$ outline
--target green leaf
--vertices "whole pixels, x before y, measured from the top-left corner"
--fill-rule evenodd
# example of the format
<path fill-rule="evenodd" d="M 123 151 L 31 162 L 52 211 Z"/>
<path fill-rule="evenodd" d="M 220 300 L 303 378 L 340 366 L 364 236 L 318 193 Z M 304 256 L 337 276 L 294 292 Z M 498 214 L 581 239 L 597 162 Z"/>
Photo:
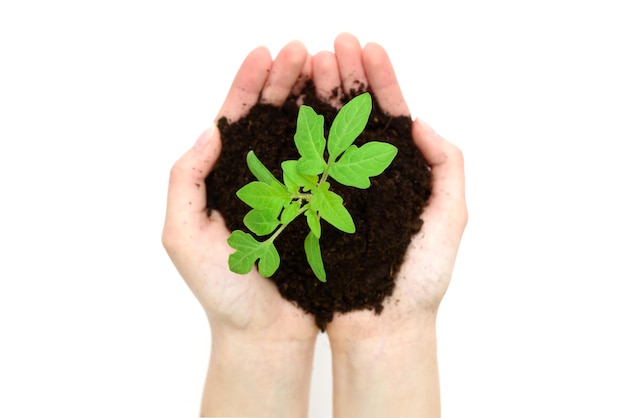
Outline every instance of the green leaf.
<path fill-rule="evenodd" d="M 341 108 L 334 120 L 329 131 L 328 143 L 329 161 L 335 161 L 337 157 L 349 147 L 363 131 L 368 121 L 372 106 L 372 101 L 369 93 L 364 93 L 352 99 Z"/>
<path fill-rule="evenodd" d="M 323 263 L 319 242 L 319 238 L 312 232 L 311 232 L 306 236 L 304 244 L 305 252 L 307 260 L 313 271 L 316 277 L 322 282 L 326 282 L 326 275 Z"/>
<path fill-rule="evenodd" d="M 298 216 L 301 206 L 300 201 L 293 201 L 284 209 L 281 215 L 280 220 L 281 224 L 287 224 L 291 222 Z"/>
<path fill-rule="evenodd" d="M 318 179 L 318 175 L 306 175 L 299 173 L 296 167 L 297 162 L 293 160 L 283 161 L 281 165 L 283 172 L 283 180 L 289 192 L 294 195 L 299 193 L 301 188 L 305 191 L 311 190 L 312 188 L 316 187 Z"/>
<path fill-rule="evenodd" d="M 260 275 L 267 278 L 272 276 L 276 271 L 280 264 L 280 258 L 279 254 L 277 250 L 272 242 L 267 241 L 263 243 L 263 254 L 259 258 L 258 267 Z"/>
<path fill-rule="evenodd" d="M 319 217 L 318 213 L 308 208 L 304 213 L 306 217 L 307 223 L 311 231 L 317 238 L 321 238 L 321 226 Z"/>
<path fill-rule="evenodd" d="M 313 160 L 324 161 L 324 150 L 326 141 L 324 135 L 324 119 L 322 115 L 318 115 L 310 106 L 302 105 L 299 109 L 296 131 L 294 139 L 297 150 L 302 157 L 309 160 Z"/>
<path fill-rule="evenodd" d="M 343 205 L 343 199 L 335 193 L 329 190 L 329 184 L 325 182 L 318 188 L 312 190 L 313 196 L 310 201 L 311 209 L 319 213 L 320 216 L 336 228 L 347 233 L 354 233 L 356 229 L 351 215 Z"/>
<path fill-rule="evenodd" d="M 295 145 L 301 157 L 298 161 L 297 166 L 298 172 L 305 175 L 317 175 L 323 172 L 325 167 L 324 154 L 324 150 L 326 141 L 324 135 L 324 119 L 322 115 L 318 115 L 312 108 L 306 105 L 302 105 L 299 109 L 296 132 L 294 136 Z"/>
<path fill-rule="evenodd" d="M 271 241 L 259 242 L 249 234 L 239 230 L 235 230 L 231 235 L 226 242 L 236 251 L 230 255 L 228 261 L 230 270 L 236 273 L 242 274 L 246 274 L 250 272 L 254 266 L 255 262 L 258 260 L 259 273 L 264 277 L 270 277 L 278 269 L 280 262 L 280 257 L 274 245 Z"/>
<path fill-rule="evenodd" d="M 308 159 L 303 157 L 298 160 L 296 167 L 297 171 L 303 175 L 316 176 L 322 173 L 325 169 L 326 165 L 325 161 L 321 160 L 316 160 Z"/>
<path fill-rule="evenodd" d="M 269 184 L 258 181 L 254 181 L 244 186 L 237 191 L 236 195 L 246 204 L 255 209 L 262 209 L 277 216 L 282 208 L 288 205 L 292 199 L 292 197 L 281 183 L 275 182 Z"/>
<path fill-rule="evenodd" d="M 259 236 L 270 234 L 272 232 L 278 227 L 280 223 L 276 215 L 263 209 L 253 209 L 247 213 L 243 220 L 243 221 L 247 228 L 255 234 Z"/>
<path fill-rule="evenodd" d="M 364 189 L 370 186 L 370 177 L 377 176 L 381 174 L 391 163 L 397 154 L 397 148 L 391 144 L 375 141 L 367 143 L 360 147 L 350 146 L 336 163 L 331 166 L 328 173 L 334 179 L 341 184 Z"/>
<path fill-rule="evenodd" d="M 304 243 L 307 260 L 317 278 L 324 283 L 327 279 L 322 258 L 320 244 L 322 218 L 341 231 L 354 234 L 356 226 L 341 197 L 330 190 L 330 185 L 326 180 L 328 176 L 345 185 L 363 188 L 370 187 L 370 177 L 379 175 L 387 168 L 398 152 L 394 145 L 378 142 L 372 142 L 359 147 L 352 145 L 366 127 L 372 108 L 372 97 L 366 93 L 353 98 L 340 109 L 330 128 L 328 142 L 324 136 L 324 118 L 307 105 L 300 106 L 294 139 L 300 158 L 283 162 L 281 166 L 283 173 L 283 185 L 256 156 L 253 151 L 248 152 L 246 159 L 249 168 L 256 180 L 242 187 L 236 194 L 241 200 L 252 208 L 244 218 L 244 223 L 252 233 L 260 236 L 274 233 L 267 241 L 260 242 L 252 235 L 242 231 L 234 231 L 228 239 L 229 245 L 235 250 L 229 257 L 229 266 L 233 272 L 247 274 L 257 263 L 259 274 L 269 278 L 280 266 L 280 257 L 273 242 L 277 235 L 300 214 L 304 213 L 310 230 Z M 323 174 L 321 184 L 318 177 Z"/>
<path fill-rule="evenodd" d="M 270 170 L 265 167 L 260 160 L 256 156 L 252 150 L 247 153 L 246 160 L 248 167 L 253 175 L 260 181 L 267 184 L 270 184 L 278 181 L 270 171 Z"/>

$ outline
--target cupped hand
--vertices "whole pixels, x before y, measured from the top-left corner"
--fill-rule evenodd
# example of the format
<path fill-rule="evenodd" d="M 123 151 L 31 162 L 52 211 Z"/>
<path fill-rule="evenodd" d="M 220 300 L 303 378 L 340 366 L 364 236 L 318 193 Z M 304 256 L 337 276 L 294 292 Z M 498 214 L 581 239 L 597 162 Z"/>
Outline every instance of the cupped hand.
<path fill-rule="evenodd" d="M 226 242 L 230 234 L 219 211 L 207 212 L 205 179 L 218 159 L 221 147 L 220 133 L 215 124 L 201 135 L 194 147 L 185 153 L 171 168 L 165 223 L 162 236 L 163 244 L 175 266 L 206 312 L 213 332 L 245 331 L 272 339 L 314 340 L 319 331 L 316 326 L 313 318 L 282 298 L 271 280 L 261 277 L 255 268 L 251 273 L 244 275 L 235 274 L 229 270 L 228 257 L 234 251 Z M 286 45 L 273 60 L 268 50 L 263 47 L 256 48 L 246 57 L 237 74 L 216 119 L 225 117 L 232 122 L 242 118 L 258 101 L 278 105 L 282 104 L 288 96 L 302 86 L 302 80 L 311 77 L 312 60 L 304 46 L 295 41 Z"/>
<path fill-rule="evenodd" d="M 432 179 L 432 194 L 422 216 L 424 222 L 421 231 L 413 237 L 406 254 L 404 262 L 396 277 L 396 285 L 392 296 L 384 300 L 382 312 L 378 315 L 366 310 L 335 315 L 327 330 L 329 338 L 356 339 L 373 337 L 394 332 L 404 333 L 422 315 L 434 315 L 449 285 L 457 252 L 467 220 L 467 211 L 465 202 L 463 156 L 458 148 L 438 135 L 422 121 L 415 119 L 412 126 L 413 141 L 423 154 L 431 169 Z M 327 77 L 334 80 L 346 93 L 362 84 L 372 92 L 382 109 L 392 116 L 410 116 L 408 107 L 404 99 L 387 52 L 378 44 L 370 43 L 362 47 L 357 39 L 349 34 L 340 34 L 335 41 L 336 75 Z"/>
<path fill-rule="evenodd" d="M 432 192 L 422 216 L 423 226 L 410 242 L 404 261 L 397 274 L 393 294 L 384 300 L 382 312 L 377 314 L 369 309 L 336 314 L 326 329 L 330 341 L 333 358 L 333 415 L 339 417 L 417 416 L 440 417 L 440 403 L 436 333 L 436 316 L 439 305 L 449 285 L 456 255 L 467 220 L 464 187 L 463 157 L 459 149 L 438 135 L 424 123 L 416 118 L 412 125 L 412 140 L 421 151 L 431 169 L 432 181 Z M 349 34 L 340 34 L 335 41 L 335 76 L 330 76 L 345 93 L 364 87 L 373 94 L 382 110 L 393 116 L 411 116 L 387 53 L 380 45 L 370 43 L 362 47 L 356 38 Z"/>

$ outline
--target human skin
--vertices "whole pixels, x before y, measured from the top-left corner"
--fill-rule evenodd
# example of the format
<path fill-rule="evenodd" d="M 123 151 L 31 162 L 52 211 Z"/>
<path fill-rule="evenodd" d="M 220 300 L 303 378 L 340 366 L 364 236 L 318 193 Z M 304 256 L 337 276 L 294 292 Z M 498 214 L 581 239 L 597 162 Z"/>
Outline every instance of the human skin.
<path fill-rule="evenodd" d="M 225 241 L 230 234 L 217 210 L 207 214 L 205 179 L 218 158 L 221 146 L 219 130 L 211 128 L 201 135 L 196 144 L 175 163 L 171 170 L 163 238 L 163 244 L 177 269 L 203 307 L 210 323 L 212 347 L 201 408 L 202 416 L 307 416 L 315 340 L 319 332 L 313 318 L 282 298 L 271 280 L 261 277 L 255 270 L 244 276 L 229 272 L 228 257 L 233 251 Z M 439 417 L 439 388 L 436 351 L 436 313 L 450 280 L 456 254 L 467 218 L 464 194 L 463 159 L 460 151 L 418 119 L 413 124 L 413 141 L 421 150 L 432 169 L 433 192 L 423 216 L 424 226 L 412 241 L 396 282 L 396 288 L 379 316 L 367 310 L 337 315 L 326 329 L 331 344 L 333 359 L 334 416 L 395 416 Z M 267 48 L 257 47 L 245 59 L 215 120 L 225 117 L 235 122 L 259 101 L 280 105 L 290 94 L 299 91 L 305 79 L 312 78 L 319 96 L 336 106 L 340 103 L 332 94 L 339 85 L 346 93 L 362 83 L 370 89 L 383 109 L 395 116 L 410 115 L 389 59 L 383 48 L 376 44 L 361 45 L 351 34 L 340 34 L 335 41 L 335 52 L 323 51 L 311 56 L 300 42 L 291 42 L 280 51 L 273 61 Z"/>
<path fill-rule="evenodd" d="M 178 160 L 171 169 L 164 227 L 162 237 L 163 244 L 175 266 L 206 312 L 211 330 L 211 352 L 201 407 L 201 416 L 274 416 L 297 417 L 307 415 L 313 357 L 318 329 L 313 318 L 282 298 L 273 282 L 260 276 L 256 269 L 245 275 L 234 274 L 228 268 L 228 255 L 233 252 L 226 241 L 230 233 L 218 211 L 207 213 L 205 179 L 218 158 L 221 147 L 220 133 L 214 126 L 200 136 L 195 145 Z M 239 119 L 259 100 L 279 106 L 294 89 L 298 89 L 297 80 L 311 76 L 312 58 L 300 42 L 291 42 L 282 49 L 273 61 L 267 48 L 257 47 L 245 58 L 234 80 L 216 120 L 225 117 L 232 121 Z"/>
<path fill-rule="evenodd" d="M 393 294 L 384 301 L 382 313 L 378 314 L 368 310 L 337 314 L 327 328 L 333 359 L 334 417 L 378 417 L 382 416 L 427 418 L 440 416 L 440 402 L 436 330 L 436 320 L 438 308 L 450 282 L 457 252 L 468 217 L 465 199 L 463 155 L 458 148 L 438 135 L 422 121 L 415 119 L 412 128 L 413 141 L 422 152 L 431 169 L 433 185 L 432 194 L 422 215 L 424 223 L 420 232 L 412 238 L 402 266 L 398 273 Z M 367 44 L 362 48 L 356 38 L 349 34 L 342 34 L 335 39 L 335 54 L 339 76 L 344 91 L 361 82 L 368 86 L 383 110 L 394 116 L 410 116 L 388 55 L 381 46 L 373 43 Z"/>

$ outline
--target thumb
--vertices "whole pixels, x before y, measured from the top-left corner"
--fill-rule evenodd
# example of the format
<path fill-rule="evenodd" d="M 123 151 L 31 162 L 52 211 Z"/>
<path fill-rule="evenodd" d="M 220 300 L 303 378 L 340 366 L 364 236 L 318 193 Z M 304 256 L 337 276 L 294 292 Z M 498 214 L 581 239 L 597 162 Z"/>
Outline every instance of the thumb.
<path fill-rule="evenodd" d="M 182 156 L 171 168 L 169 182 L 165 225 L 167 229 L 174 229 L 182 233 L 187 229 L 196 230 L 208 221 L 206 210 L 206 189 L 205 180 L 219 157 L 221 146 L 219 131 L 213 123 L 209 128 L 200 135 L 195 145 Z"/>
<path fill-rule="evenodd" d="M 432 181 L 432 190 L 428 205 L 424 213 L 424 218 L 433 217 L 440 219 L 446 219 L 448 225 L 462 231 L 467 223 L 467 210 L 465 194 L 465 184 L 464 161 L 463 155 L 460 149 L 440 136 L 428 125 L 423 121 L 417 119 L 413 122 L 412 131 L 414 141 L 424 156 L 431 169 Z"/>

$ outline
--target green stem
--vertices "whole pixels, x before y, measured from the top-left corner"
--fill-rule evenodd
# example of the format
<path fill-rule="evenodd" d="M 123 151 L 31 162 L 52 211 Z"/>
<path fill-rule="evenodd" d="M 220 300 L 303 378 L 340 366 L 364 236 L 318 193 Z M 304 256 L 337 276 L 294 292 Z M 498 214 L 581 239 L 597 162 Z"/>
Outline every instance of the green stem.
<path fill-rule="evenodd" d="M 305 205 L 300 208 L 300 209 L 295 217 L 289 222 L 281 224 L 281 226 L 265 241 L 263 242 L 268 243 L 266 242 L 272 243 L 285 228 L 299 216 L 304 213 L 307 209 L 306 205 Z M 298 199 L 301 201 L 302 199 L 303 198 Z"/>
<path fill-rule="evenodd" d="M 336 159 L 331 160 L 333 161 L 329 160 L 329 161 L 326 165 L 325 163 L 325 168 L 323 172 L 320 180 L 318 183 L 318 187 L 322 184 L 326 182 L 327 179 L 329 174 L 329 170 L 336 161 Z"/>

